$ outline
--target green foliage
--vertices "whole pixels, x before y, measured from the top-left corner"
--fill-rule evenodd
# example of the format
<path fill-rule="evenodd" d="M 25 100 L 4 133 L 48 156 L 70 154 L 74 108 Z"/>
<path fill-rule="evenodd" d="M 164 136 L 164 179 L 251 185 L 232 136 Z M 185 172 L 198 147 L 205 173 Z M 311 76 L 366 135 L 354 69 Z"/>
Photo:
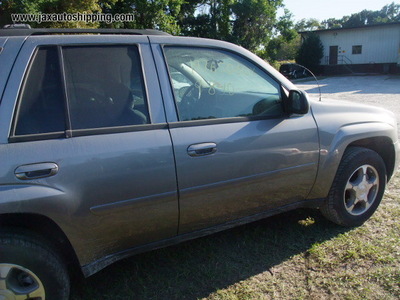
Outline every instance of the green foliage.
<path fill-rule="evenodd" d="M 277 23 L 276 24 L 276 28 L 280 33 L 280 34 L 285 41 L 288 42 L 292 41 L 294 39 L 298 36 L 296 29 L 294 27 L 294 23 L 292 19 L 293 17 L 292 13 L 290 13 L 290 11 L 286 9 L 284 9 L 284 15 L 280 17 Z"/>
<path fill-rule="evenodd" d="M 183 7 L 179 23 L 182 28 L 182 34 L 188 36 L 204 37 L 230 41 L 232 29 L 231 23 L 232 11 L 232 6 L 235 1 L 233 0 L 225 0 L 219 1 L 213 0 L 193 1 L 187 1 L 187 3 Z"/>
<path fill-rule="evenodd" d="M 103 13 L 119 14 L 124 13 L 134 14 L 135 18 L 133 22 L 120 22 L 109 24 L 100 24 L 101 27 L 123 28 L 150 29 L 157 29 L 176 35 L 180 34 L 180 29 L 176 17 L 179 13 L 184 0 L 155 0 L 151 1 L 143 0 L 99 0 Z"/>
<path fill-rule="evenodd" d="M 345 16 L 339 19 L 334 18 L 330 18 L 321 22 L 314 18 L 307 19 L 303 19 L 296 23 L 295 28 L 298 32 L 308 31 L 312 31 L 324 29 L 345 28 L 358 27 L 368 25 L 380 24 L 385 23 L 400 22 L 400 4 L 395 4 L 394 2 L 385 6 L 380 10 L 374 11 L 366 10 L 353 14 L 349 16 Z"/>
<path fill-rule="evenodd" d="M 313 18 L 309 18 L 311 19 L 303 19 L 296 23 L 295 28 L 298 32 L 308 31 L 312 31 L 320 29 L 322 29 L 322 26 L 318 19 Z"/>
<path fill-rule="evenodd" d="M 344 17 L 342 20 L 342 26 L 345 28 L 362 26 L 366 25 L 370 25 L 384 23 L 396 22 L 400 21 L 400 4 L 395 4 L 394 2 L 385 6 L 379 11 L 374 11 L 364 10 L 358 13 L 353 14 L 349 17 Z"/>
<path fill-rule="evenodd" d="M 0 0 L 0 26 L 2 26 L 6 24 L 10 24 L 12 23 L 11 18 L 11 14 L 14 13 L 35 13 L 36 11 L 36 6 L 34 1 L 12 0 Z"/>
<path fill-rule="evenodd" d="M 396 4 L 393 2 L 385 6 L 380 10 L 374 11 L 366 10 L 353 14 L 349 16 L 345 16 L 340 19 L 331 18 L 322 22 L 321 24 L 322 29 L 345 28 L 358 27 L 368 25 L 380 24 L 385 23 L 400 22 L 400 4 Z"/>
<path fill-rule="evenodd" d="M 176 35 L 207 37 L 229 41 L 240 45 L 252 51 L 256 51 L 266 58 L 276 60 L 293 58 L 294 51 L 299 44 L 297 31 L 309 31 L 321 29 L 357 26 L 391 22 L 400 22 L 400 4 L 391 3 L 378 11 L 364 11 L 338 19 L 333 18 L 320 22 L 315 19 L 303 19 L 294 26 L 291 13 L 286 9 L 283 16 L 277 19 L 276 15 L 278 7 L 283 7 L 283 0 L 123 0 L 0 0 L 0 26 L 11 23 L 11 13 L 28 13 L 32 14 L 45 13 L 73 13 L 77 12 L 96 13 L 129 13 L 135 15 L 135 20 L 131 22 L 119 22 L 110 24 L 102 23 L 64 22 L 40 23 L 42 24 L 31 23 L 32 27 L 76 27 L 80 28 L 89 27 L 134 28 L 149 28 L 158 29 Z"/>
<path fill-rule="evenodd" d="M 97 13 L 101 11 L 98 0 L 72 0 L 68 1 L 60 0 L 0 0 L 0 26 L 12 23 L 11 18 L 12 13 L 36 14 L 41 13 L 74 13 L 78 12 Z M 30 23 L 31 26 L 36 27 L 63 28 L 75 28 L 96 27 L 100 24 L 94 23 L 72 22 L 44 22 L 39 24 L 35 23 Z"/>
<path fill-rule="evenodd" d="M 272 30 L 274 27 L 276 11 L 282 4 L 281 0 L 245 0 L 241 1 L 237 1 L 232 7 L 233 16 L 234 18 L 232 32 L 232 39 L 231 41 L 253 51 L 257 50 L 261 45 L 266 43 L 271 36 Z"/>
<path fill-rule="evenodd" d="M 331 18 L 326 20 L 322 22 L 321 27 L 322 29 L 329 28 L 329 29 L 340 28 L 342 27 L 342 21 L 343 20 L 348 17 L 344 17 L 343 16 L 342 20 L 335 19 L 336 18 Z"/>
<path fill-rule="evenodd" d="M 296 58 L 296 62 L 301 65 L 303 65 L 315 73 L 318 73 L 319 69 L 320 61 L 323 56 L 323 52 L 324 48 L 318 35 L 312 32 L 307 35 L 307 36 L 301 45 L 297 54 Z"/>
<path fill-rule="evenodd" d="M 296 34 L 295 38 L 294 38 L 289 41 L 286 40 L 283 35 L 278 36 L 271 39 L 266 46 L 264 50 L 260 55 L 262 57 L 266 59 L 271 63 L 276 61 L 293 60 L 295 59 L 297 53 L 300 46 L 300 35 Z"/>
<path fill-rule="evenodd" d="M 282 0 L 223 0 L 219 1 L 213 0 L 208 0 L 204 1 L 189 1 L 184 8 L 180 17 L 179 23 L 182 29 L 182 34 L 186 35 L 211 38 L 223 40 L 235 43 L 244 47 L 252 51 L 256 51 L 262 45 L 268 42 L 276 25 L 276 12 L 278 7 L 282 6 Z"/>
<path fill-rule="evenodd" d="M 276 29 L 279 34 L 272 37 L 265 45 L 264 50 L 257 53 L 262 57 L 267 60 L 275 66 L 275 62 L 289 60 L 294 60 L 298 49 L 300 45 L 300 36 L 294 28 L 294 24 L 292 19 L 292 15 L 286 8 L 284 11 L 284 15 L 280 17 L 276 25 Z"/>

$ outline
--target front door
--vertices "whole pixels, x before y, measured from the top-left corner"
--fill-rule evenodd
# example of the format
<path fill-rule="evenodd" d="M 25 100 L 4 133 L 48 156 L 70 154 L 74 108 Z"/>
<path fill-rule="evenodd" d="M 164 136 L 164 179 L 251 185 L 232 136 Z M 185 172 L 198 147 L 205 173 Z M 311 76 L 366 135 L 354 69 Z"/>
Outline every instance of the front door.
<path fill-rule="evenodd" d="M 318 153 L 318 138 L 316 125 L 311 114 L 288 117 L 284 110 L 284 100 L 286 95 L 279 83 L 256 65 L 236 54 L 224 50 L 190 47 L 179 47 L 165 46 L 164 50 L 171 77 L 180 122 L 170 124 L 176 159 L 178 183 L 180 198 L 180 233 L 190 232 L 237 219 L 305 199 L 314 181 L 317 169 Z"/>

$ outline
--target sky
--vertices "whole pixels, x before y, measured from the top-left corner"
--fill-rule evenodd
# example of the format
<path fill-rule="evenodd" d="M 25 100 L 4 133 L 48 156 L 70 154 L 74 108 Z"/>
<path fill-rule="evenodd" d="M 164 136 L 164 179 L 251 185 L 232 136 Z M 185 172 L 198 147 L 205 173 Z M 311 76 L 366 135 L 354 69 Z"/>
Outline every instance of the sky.
<path fill-rule="evenodd" d="M 396 4 L 400 4 L 400 0 L 282 0 L 285 6 L 293 15 L 293 19 L 296 21 L 303 19 L 315 18 L 321 21 L 330 18 L 341 18 L 344 16 L 359 12 L 365 9 L 374 11 L 379 10 L 386 5 L 395 2 Z"/>

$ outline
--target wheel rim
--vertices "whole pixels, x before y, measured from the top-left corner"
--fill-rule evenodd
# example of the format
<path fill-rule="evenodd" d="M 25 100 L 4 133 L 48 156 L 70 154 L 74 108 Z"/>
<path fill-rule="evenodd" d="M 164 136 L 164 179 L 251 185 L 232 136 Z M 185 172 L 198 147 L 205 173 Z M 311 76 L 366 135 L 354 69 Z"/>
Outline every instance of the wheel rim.
<path fill-rule="evenodd" d="M 369 165 L 362 165 L 354 171 L 348 180 L 345 188 L 344 195 L 344 204 L 346 209 L 349 214 L 356 216 L 364 214 L 372 205 L 375 201 L 378 193 L 379 187 L 379 178 L 377 170 L 373 166 Z"/>
<path fill-rule="evenodd" d="M 11 264 L 0 264 L 0 300 L 45 300 L 45 292 L 44 287 L 42 283 L 38 277 L 31 271 L 27 269 L 17 265 Z"/>

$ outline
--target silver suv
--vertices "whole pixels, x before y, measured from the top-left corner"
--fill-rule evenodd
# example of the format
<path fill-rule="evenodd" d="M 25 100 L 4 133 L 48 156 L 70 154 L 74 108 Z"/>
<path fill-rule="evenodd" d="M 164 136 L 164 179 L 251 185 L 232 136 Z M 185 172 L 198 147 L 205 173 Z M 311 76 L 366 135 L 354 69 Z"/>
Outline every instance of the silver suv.
<path fill-rule="evenodd" d="M 152 30 L 94 30 L 2 29 L 0 33 L 0 173 L 0 299 L 69 299 L 69 272 L 77 269 L 85 276 L 91 275 L 112 263 L 133 254 L 173 244 L 300 207 L 319 208 L 328 219 L 343 226 L 359 226 L 371 216 L 381 201 L 386 184 L 399 164 L 396 120 L 391 112 L 378 108 L 339 102 L 315 102 L 260 58 L 238 46 L 215 40 L 172 36 Z"/>

